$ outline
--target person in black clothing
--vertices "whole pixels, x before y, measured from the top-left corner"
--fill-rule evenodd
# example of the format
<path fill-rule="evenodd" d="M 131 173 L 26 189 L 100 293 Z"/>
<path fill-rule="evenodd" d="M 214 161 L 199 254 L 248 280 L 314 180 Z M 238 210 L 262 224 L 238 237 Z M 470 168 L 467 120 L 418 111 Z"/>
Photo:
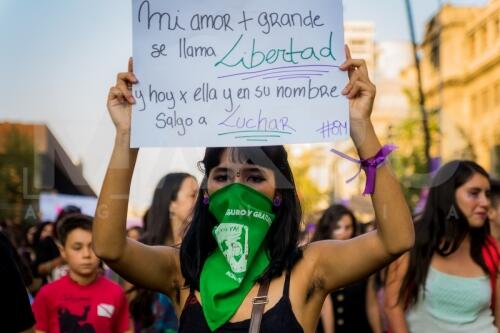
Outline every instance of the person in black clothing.
<path fill-rule="evenodd" d="M 0 312 L 2 319 L 0 326 L 1 332 L 9 333 L 28 332 L 34 332 L 32 328 L 35 324 L 35 320 L 30 306 L 27 289 L 24 283 L 17 263 L 20 259 L 16 251 L 4 233 L 0 231 Z"/>
<path fill-rule="evenodd" d="M 50 222 L 43 222 L 39 224 L 34 236 L 35 259 L 33 263 L 33 275 L 41 278 L 43 284 L 50 282 L 52 270 L 63 263 L 61 256 L 54 237 L 54 223 Z"/>
<path fill-rule="evenodd" d="M 370 277 L 356 282 L 344 288 L 340 288 L 331 293 L 325 301 L 322 312 L 321 319 L 318 325 L 317 333 L 348 333 L 352 332 L 361 333 L 369 333 L 373 332 L 378 333 L 382 331 L 374 283 L 374 278 Z M 349 240 L 357 235 L 357 230 L 359 226 L 352 211 L 341 204 L 334 204 L 325 210 L 318 222 L 316 230 L 311 241 L 319 241 L 332 239 L 342 241 Z"/>

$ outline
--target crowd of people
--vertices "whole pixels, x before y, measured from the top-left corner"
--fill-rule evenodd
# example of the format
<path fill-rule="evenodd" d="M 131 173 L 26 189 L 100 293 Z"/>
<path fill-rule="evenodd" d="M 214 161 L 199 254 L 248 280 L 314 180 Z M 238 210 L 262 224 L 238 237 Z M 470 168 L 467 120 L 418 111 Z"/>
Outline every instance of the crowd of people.
<path fill-rule="evenodd" d="M 200 164 L 203 174 L 201 183 L 188 173 L 169 173 L 159 181 L 141 227 L 126 228 L 128 196 L 138 150 L 130 148 L 131 85 L 137 82 L 130 62 L 128 71 L 120 74 L 108 97 L 108 109 L 116 129 L 116 140 L 94 217 L 85 215 L 75 206 L 66 206 L 55 219 L 27 227 L 22 240 L 13 239 L 5 226 L 0 234 L 1 292 L 0 311 L 6 318 L 2 323 L 2 332 L 132 332 L 136 333 L 177 332 L 394 332 L 497 332 L 500 318 L 498 285 L 500 226 L 500 186 L 482 167 L 472 161 L 452 161 L 442 166 L 433 178 L 424 210 L 412 216 L 398 182 L 385 160 L 390 151 L 379 143 L 370 119 L 375 93 L 364 61 L 351 59 L 347 49 L 347 61 L 339 68 L 348 72 L 350 81 L 342 93 L 349 99 L 351 136 L 372 186 L 366 190 L 372 199 L 376 219 L 368 225 L 357 221 L 355 211 L 335 202 L 322 213 L 309 239 L 303 237 L 301 208 L 286 151 L 283 146 L 207 148 Z"/>
<path fill-rule="evenodd" d="M 496 332 L 494 321 L 497 309 L 494 283 L 499 259 L 497 245 L 500 240 L 500 182 L 488 179 L 488 174 L 478 165 L 470 161 L 454 161 L 443 166 L 435 176 L 424 211 L 415 217 L 416 242 L 413 248 L 389 265 L 355 282 L 332 291 L 324 300 L 315 332 L 428 332 L 437 327 L 440 332 L 470 332 L 472 328 L 478 332 Z M 7 228 L 0 233 L 2 263 L 12 262 L 11 270 L 17 266 L 18 276 L 3 283 L 12 293 L 17 289 L 25 293 L 27 306 L 11 307 L 9 320 L 25 323 L 27 330 L 35 324 L 36 331 L 47 332 L 106 332 L 179 332 L 178 312 L 171 299 L 163 293 L 133 285 L 99 261 L 92 248 L 92 218 L 81 213 L 77 207 L 68 206 L 61 211 L 56 221 L 40 223 L 26 228 L 21 243 L 11 238 Z M 197 198 L 198 184 L 194 177 L 186 173 L 171 173 L 163 177 L 157 185 L 150 208 L 144 216 L 142 227 L 135 226 L 126 230 L 128 238 L 149 245 L 165 245 L 179 248 Z M 309 243 L 330 240 L 346 241 L 370 231 L 368 225 L 378 225 L 357 222 L 355 213 L 344 204 L 333 204 L 325 210 L 317 222 L 311 237 L 302 241 L 302 247 L 307 247 Z M 114 326 L 101 326 L 89 309 L 101 305 L 110 306 Z M 13 327 L 12 332 L 22 332 L 21 326 L 17 330 Z"/>

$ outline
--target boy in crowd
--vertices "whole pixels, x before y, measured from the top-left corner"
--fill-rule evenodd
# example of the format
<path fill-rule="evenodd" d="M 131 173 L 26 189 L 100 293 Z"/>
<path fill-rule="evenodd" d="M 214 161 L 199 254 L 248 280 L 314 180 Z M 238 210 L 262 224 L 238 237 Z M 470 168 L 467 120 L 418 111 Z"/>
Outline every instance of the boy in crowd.
<path fill-rule="evenodd" d="M 35 329 L 37 333 L 93 332 L 104 333 L 109 332 L 118 333 L 129 332 L 129 325 L 128 304 L 124 293 L 120 286 L 102 276 L 99 269 L 100 262 L 92 248 L 92 217 L 80 214 L 73 214 L 64 218 L 58 226 L 61 255 L 69 267 L 68 275 L 45 286 L 40 290 L 35 299 L 32 307 L 36 321 Z"/>
<path fill-rule="evenodd" d="M 492 237 L 493 236 L 500 245 L 500 181 L 491 179 L 490 195 L 491 203 L 488 215 Z"/>

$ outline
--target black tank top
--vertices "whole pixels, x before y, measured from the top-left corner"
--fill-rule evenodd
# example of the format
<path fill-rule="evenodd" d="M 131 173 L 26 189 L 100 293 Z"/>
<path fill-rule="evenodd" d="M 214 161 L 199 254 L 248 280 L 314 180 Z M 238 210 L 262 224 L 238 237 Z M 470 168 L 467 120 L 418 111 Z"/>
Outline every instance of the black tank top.
<path fill-rule="evenodd" d="M 303 329 L 297 320 L 293 312 L 289 297 L 289 287 L 290 273 L 287 271 L 284 285 L 282 297 L 274 306 L 263 314 L 260 332 L 263 333 L 279 332 L 296 333 L 304 333 Z M 209 328 L 203 313 L 202 308 L 193 292 L 195 291 L 191 291 L 187 299 L 183 310 L 180 317 L 179 329 L 179 333 L 208 333 L 212 332 Z M 245 333 L 249 331 L 250 319 L 242 321 L 233 323 L 228 322 L 215 331 L 219 333 L 234 333 L 238 332 Z"/>

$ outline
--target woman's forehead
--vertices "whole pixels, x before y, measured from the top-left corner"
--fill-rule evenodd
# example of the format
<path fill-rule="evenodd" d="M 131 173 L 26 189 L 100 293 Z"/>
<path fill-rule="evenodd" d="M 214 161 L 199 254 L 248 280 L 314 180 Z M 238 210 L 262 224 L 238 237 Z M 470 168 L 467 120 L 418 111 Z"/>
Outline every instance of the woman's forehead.
<path fill-rule="evenodd" d="M 248 163 L 240 163 L 228 161 L 223 161 L 212 170 L 215 171 L 223 171 L 228 172 L 226 171 L 241 172 L 249 172 L 256 171 L 267 172 L 271 172 L 271 169 L 266 168 L 262 166 L 257 165 Z"/>
<path fill-rule="evenodd" d="M 222 171 L 245 172 L 250 172 L 254 171 L 269 172 L 272 170 L 265 167 L 254 163 L 243 154 L 235 152 L 231 152 L 230 150 L 226 149 L 222 154 L 220 159 L 220 163 L 214 167 L 213 171 Z"/>
<path fill-rule="evenodd" d="M 489 189 L 490 185 L 488 178 L 478 173 L 474 173 L 463 185 L 464 188 L 485 188 Z"/>
<path fill-rule="evenodd" d="M 219 164 L 215 167 L 240 168 L 254 168 L 271 169 L 270 166 L 275 165 L 265 153 L 259 149 L 249 149 L 233 147 L 229 147 L 223 151 L 220 157 Z"/>
<path fill-rule="evenodd" d="M 340 224 L 345 224 L 349 225 L 353 224 L 353 221 L 350 215 L 349 214 L 345 214 L 341 216 L 337 223 Z"/>

